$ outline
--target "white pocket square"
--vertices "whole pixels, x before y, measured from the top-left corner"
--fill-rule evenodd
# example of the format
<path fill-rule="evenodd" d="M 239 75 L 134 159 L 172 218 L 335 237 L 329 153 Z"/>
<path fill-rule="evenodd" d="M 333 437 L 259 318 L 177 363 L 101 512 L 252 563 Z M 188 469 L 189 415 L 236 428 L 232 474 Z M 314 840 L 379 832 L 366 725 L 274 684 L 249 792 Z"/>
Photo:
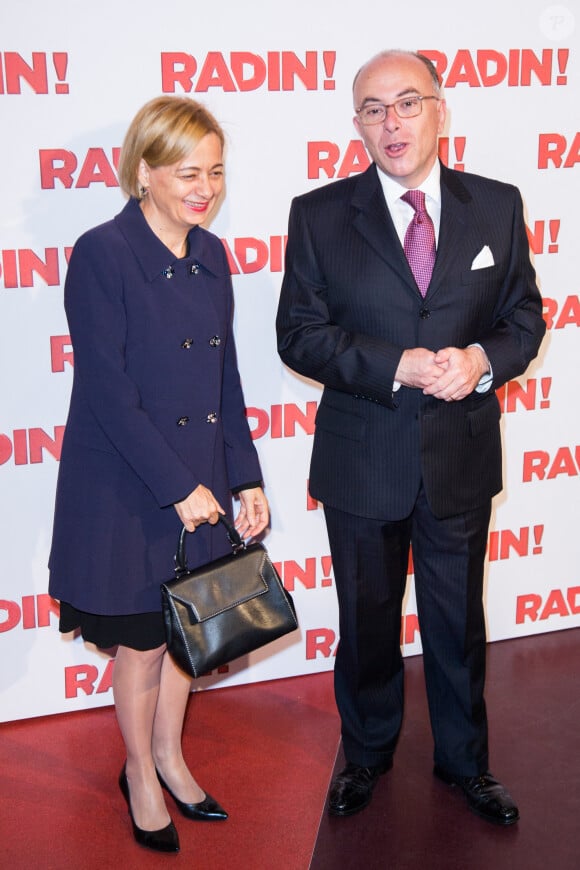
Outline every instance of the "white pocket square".
<path fill-rule="evenodd" d="M 475 270 L 485 268 L 494 265 L 494 258 L 489 246 L 485 245 L 474 259 L 471 265 L 471 270 Z"/>

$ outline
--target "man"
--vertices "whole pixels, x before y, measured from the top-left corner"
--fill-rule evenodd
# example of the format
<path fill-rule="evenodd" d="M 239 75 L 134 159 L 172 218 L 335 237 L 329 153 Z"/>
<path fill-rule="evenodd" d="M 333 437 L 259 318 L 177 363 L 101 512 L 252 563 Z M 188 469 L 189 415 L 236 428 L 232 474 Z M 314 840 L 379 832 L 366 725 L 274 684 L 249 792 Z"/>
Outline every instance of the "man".
<path fill-rule="evenodd" d="M 436 71 L 428 59 L 410 52 L 389 51 L 372 58 L 357 74 L 354 84 L 355 124 L 373 161 L 366 173 L 327 185 L 295 199 L 291 207 L 286 267 L 277 320 L 279 354 L 287 366 L 325 385 L 317 417 L 310 477 L 311 494 L 324 504 L 339 604 L 340 642 L 335 665 L 335 691 L 347 765 L 330 786 L 329 812 L 348 817 L 368 805 L 379 776 L 391 767 L 403 715 L 403 663 L 399 642 L 402 602 L 411 543 L 437 777 L 464 790 L 469 807 L 487 820 L 508 826 L 519 819 L 517 805 L 489 771 L 484 687 L 486 639 L 482 598 L 483 568 L 492 498 L 501 488 L 500 408 L 494 390 L 524 371 L 538 351 L 545 330 L 541 301 L 530 260 L 520 195 L 514 186 L 450 170 L 438 162 L 437 141 L 447 114 Z"/>

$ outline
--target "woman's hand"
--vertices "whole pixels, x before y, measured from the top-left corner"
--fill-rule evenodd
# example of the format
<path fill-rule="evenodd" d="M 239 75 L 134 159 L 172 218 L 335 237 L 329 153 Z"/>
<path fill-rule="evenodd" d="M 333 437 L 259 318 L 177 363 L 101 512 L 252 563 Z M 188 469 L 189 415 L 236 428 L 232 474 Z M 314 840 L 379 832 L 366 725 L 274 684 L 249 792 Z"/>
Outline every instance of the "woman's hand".
<path fill-rule="evenodd" d="M 239 534 L 243 537 L 247 536 L 255 537 L 266 528 L 269 522 L 269 507 L 267 499 L 261 487 L 242 490 L 238 494 L 240 501 L 240 509 L 237 517 L 235 521 L 235 526 Z"/>
<path fill-rule="evenodd" d="M 194 532 L 197 526 L 207 522 L 213 525 L 217 523 L 219 513 L 225 514 L 225 512 L 210 490 L 200 483 L 184 500 L 174 504 L 174 507 L 182 523 L 189 532 Z"/>

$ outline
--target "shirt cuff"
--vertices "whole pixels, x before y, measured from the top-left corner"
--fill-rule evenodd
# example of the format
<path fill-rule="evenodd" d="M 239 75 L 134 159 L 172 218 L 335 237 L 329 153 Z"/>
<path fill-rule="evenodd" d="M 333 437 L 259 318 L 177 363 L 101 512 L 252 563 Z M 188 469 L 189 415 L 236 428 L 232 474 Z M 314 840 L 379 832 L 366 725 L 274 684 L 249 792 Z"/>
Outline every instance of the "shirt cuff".
<path fill-rule="evenodd" d="M 493 379 L 493 373 L 491 365 L 483 347 L 478 343 L 473 343 L 468 346 L 474 346 L 480 348 L 484 354 L 488 363 L 489 371 L 483 374 L 478 382 L 477 386 L 475 388 L 475 392 L 480 393 L 488 392 L 491 386 Z"/>

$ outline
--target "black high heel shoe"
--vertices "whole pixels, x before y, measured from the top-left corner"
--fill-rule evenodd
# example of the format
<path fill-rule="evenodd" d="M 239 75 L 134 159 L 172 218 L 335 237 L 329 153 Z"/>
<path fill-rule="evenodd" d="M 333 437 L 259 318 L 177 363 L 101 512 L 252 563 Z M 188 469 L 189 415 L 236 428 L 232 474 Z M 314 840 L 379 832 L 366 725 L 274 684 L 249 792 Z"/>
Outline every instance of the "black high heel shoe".
<path fill-rule="evenodd" d="M 186 817 L 192 820 L 209 821 L 224 821 L 228 818 L 228 814 L 211 795 L 207 794 L 203 801 L 196 803 L 186 803 L 179 800 L 172 792 L 157 770 L 157 776 L 161 785 L 168 793 L 174 801 L 181 813 Z"/>
<path fill-rule="evenodd" d="M 132 825 L 134 837 L 138 844 L 147 848 L 161 852 L 166 852 L 177 853 L 180 849 L 178 834 L 172 821 L 165 828 L 154 831 L 148 831 L 141 829 L 136 825 L 131 808 L 129 787 L 126 772 L 126 766 L 124 766 L 119 777 L 119 787 L 127 803 Z"/>

